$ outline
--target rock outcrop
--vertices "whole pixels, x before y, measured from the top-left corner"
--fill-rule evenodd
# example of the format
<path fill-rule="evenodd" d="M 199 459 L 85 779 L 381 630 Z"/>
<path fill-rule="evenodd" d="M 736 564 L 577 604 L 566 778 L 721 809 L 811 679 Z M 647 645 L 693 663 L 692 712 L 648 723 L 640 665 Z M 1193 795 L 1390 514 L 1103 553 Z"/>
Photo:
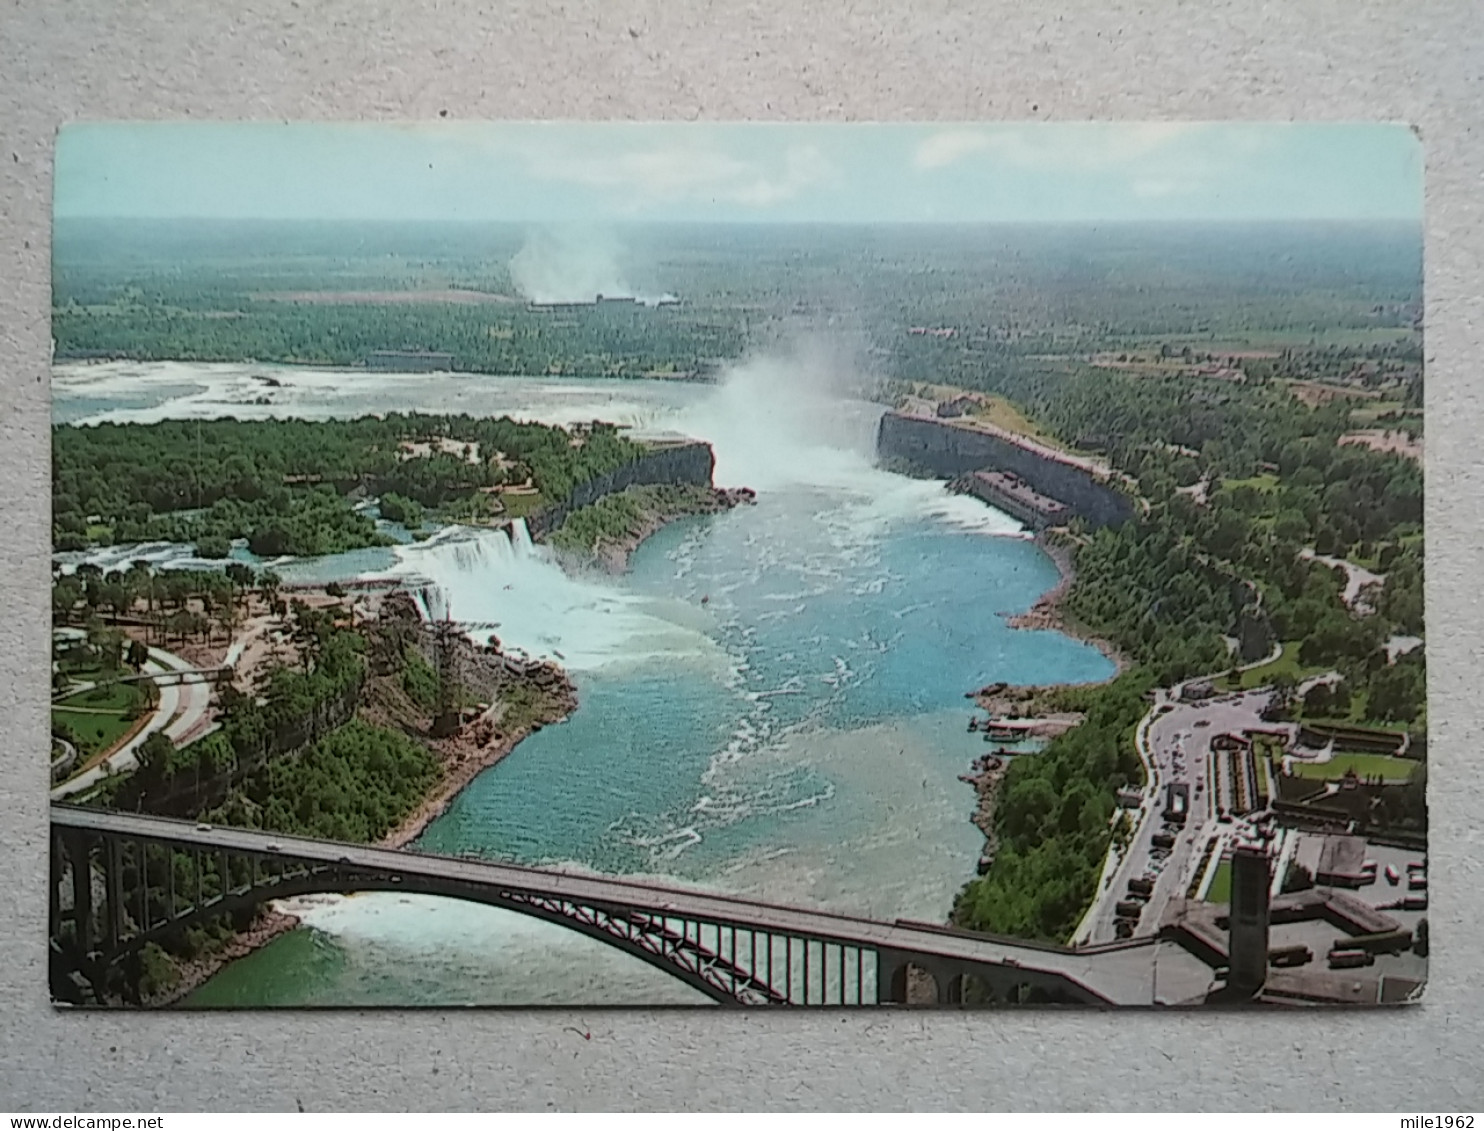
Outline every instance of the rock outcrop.
<path fill-rule="evenodd" d="M 699 441 L 686 441 L 656 447 L 641 457 L 610 472 L 578 484 L 565 501 L 542 508 L 526 521 L 532 538 L 538 541 L 562 525 L 570 511 L 591 505 L 606 496 L 632 487 L 665 484 L 711 486 L 715 463 L 715 457 L 710 445 Z"/>

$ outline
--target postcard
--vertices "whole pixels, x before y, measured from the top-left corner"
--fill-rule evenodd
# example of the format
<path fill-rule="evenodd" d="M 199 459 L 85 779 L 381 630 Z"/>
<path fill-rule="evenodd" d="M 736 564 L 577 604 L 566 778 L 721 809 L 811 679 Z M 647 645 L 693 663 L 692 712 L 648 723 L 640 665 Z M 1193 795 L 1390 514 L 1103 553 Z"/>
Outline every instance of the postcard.
<path fill-rule="evenodd" d="M 1414 1002 L 1426 984 L 1428 892 L 1423 521 L 1422 154 L 1405 125 L 1212 123 L 695 124 L 694 123 L 75 123 L 57 141 L 53 256 L 53 584 L 49 980 L 58 1005 L 136 1008 L 520 1006 L 1266 1008 Z"/>

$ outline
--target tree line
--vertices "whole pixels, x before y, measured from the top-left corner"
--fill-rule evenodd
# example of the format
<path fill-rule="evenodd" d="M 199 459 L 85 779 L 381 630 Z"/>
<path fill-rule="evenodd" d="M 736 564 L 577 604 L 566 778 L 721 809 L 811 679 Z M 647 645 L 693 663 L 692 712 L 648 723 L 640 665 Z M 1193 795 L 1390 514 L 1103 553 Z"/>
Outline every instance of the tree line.
<path fill-rule="evenodd" d="M 57 550 L 81 549 L 87 545 L 162 540 L 195 542 L 202 557 L 225 557 L 232 540 L 242 538 L 260 556 L 325 554 L 382 543 L 372 519 L 350 507 L 352 493 L 393 495 L 393 511 L 410 515 L 406 499 L 426 509 L 463 506 L 492 487 L 529 483 L 548 499 L 563 499 L 574 486 L 640 457 L 646 449 L 619 434 L 616 426 L 595 422 L 575 434 L 559 427 L 469 417 L 392 414 L 346 421 L 215 421 L 56 427 L 53 433 L 53 537 Z"/>

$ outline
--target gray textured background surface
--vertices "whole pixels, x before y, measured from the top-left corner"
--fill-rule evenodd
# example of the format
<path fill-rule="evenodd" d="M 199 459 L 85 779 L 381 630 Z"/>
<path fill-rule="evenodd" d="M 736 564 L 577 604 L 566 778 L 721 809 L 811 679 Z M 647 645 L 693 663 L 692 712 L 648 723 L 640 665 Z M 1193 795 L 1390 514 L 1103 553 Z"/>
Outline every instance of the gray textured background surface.
<path fill-rule="evenodd" d="M 1481 775 L 1480 463 L 1484 161 L 1479 142 L 1484 8 L 1472 0 L 1323 3 L 919 3 L 668 3 L 616 0 L 489 4 L 358 0 L 6 1 L 0 16 L 0 401 L 0 714 L 7 742 L 0 752 L 0 1110 L 143 1110 L 582 1108 L 1240 1108 L 1462 1111 L 1484 1108 Z M 48 1007 L 44 973 L 44 775 L 48 558 L 48 231 L 52 134 L 63 120 L 142 117 L 435 119 L 445 108 L 451 117 L 935 119 L 1104 117 L 1388 119 L 1415 123 L 1427 148 L 1428 553 L 1433 773 L 1433 979 L 1423 1006 L 1397 1012 L 1264 1015 L 720 1015 L 705 1013 L 407 1013 L 64 1015 Z"/>

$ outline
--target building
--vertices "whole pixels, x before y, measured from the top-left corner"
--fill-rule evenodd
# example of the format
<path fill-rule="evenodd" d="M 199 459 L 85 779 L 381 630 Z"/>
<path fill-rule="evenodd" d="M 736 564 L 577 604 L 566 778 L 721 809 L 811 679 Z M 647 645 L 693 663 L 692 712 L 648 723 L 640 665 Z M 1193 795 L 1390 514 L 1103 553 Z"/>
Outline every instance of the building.
<path fill-rule="evenodd" d="M 1349 835 L 1330 835 L 1323 838 L 1314 878 L 1317 884 L 1348 888 L 1359 888 L 1375 881 L 1374 873 L 1367 873 L 1364 867 L 1366 856 L 1366 842 L 1362 837 Z"/>
<path fill-rule="evenodd" d="M 1180 691 L 1181 700 L 1187 702 L 1201 702 L 1212 698 L 1215 694 L 1214 686 L 1208 681 L 1200 680 L 1194 680 L 1183 685 Z"/>
<path fill-rule="evenodd" d="M 1037 529 L 1062 525 L 1071 520 L 1073 512 L 1065 503 L 1037 491 L 1014 473 L 999 471 L 976 471 L 969 476 L 964 487 L 965 492 L 1009 514 L 1018 520 Z"/>
<path fill-rule="evenodd" d="M 1169 782 L 1166 788 L 1166 800 L 1163 816 L 1164 820 L 1174 823 L 1183 824 L 1187 817 L 1189 809 L 1189 785 L 1184 782 Z"/>

